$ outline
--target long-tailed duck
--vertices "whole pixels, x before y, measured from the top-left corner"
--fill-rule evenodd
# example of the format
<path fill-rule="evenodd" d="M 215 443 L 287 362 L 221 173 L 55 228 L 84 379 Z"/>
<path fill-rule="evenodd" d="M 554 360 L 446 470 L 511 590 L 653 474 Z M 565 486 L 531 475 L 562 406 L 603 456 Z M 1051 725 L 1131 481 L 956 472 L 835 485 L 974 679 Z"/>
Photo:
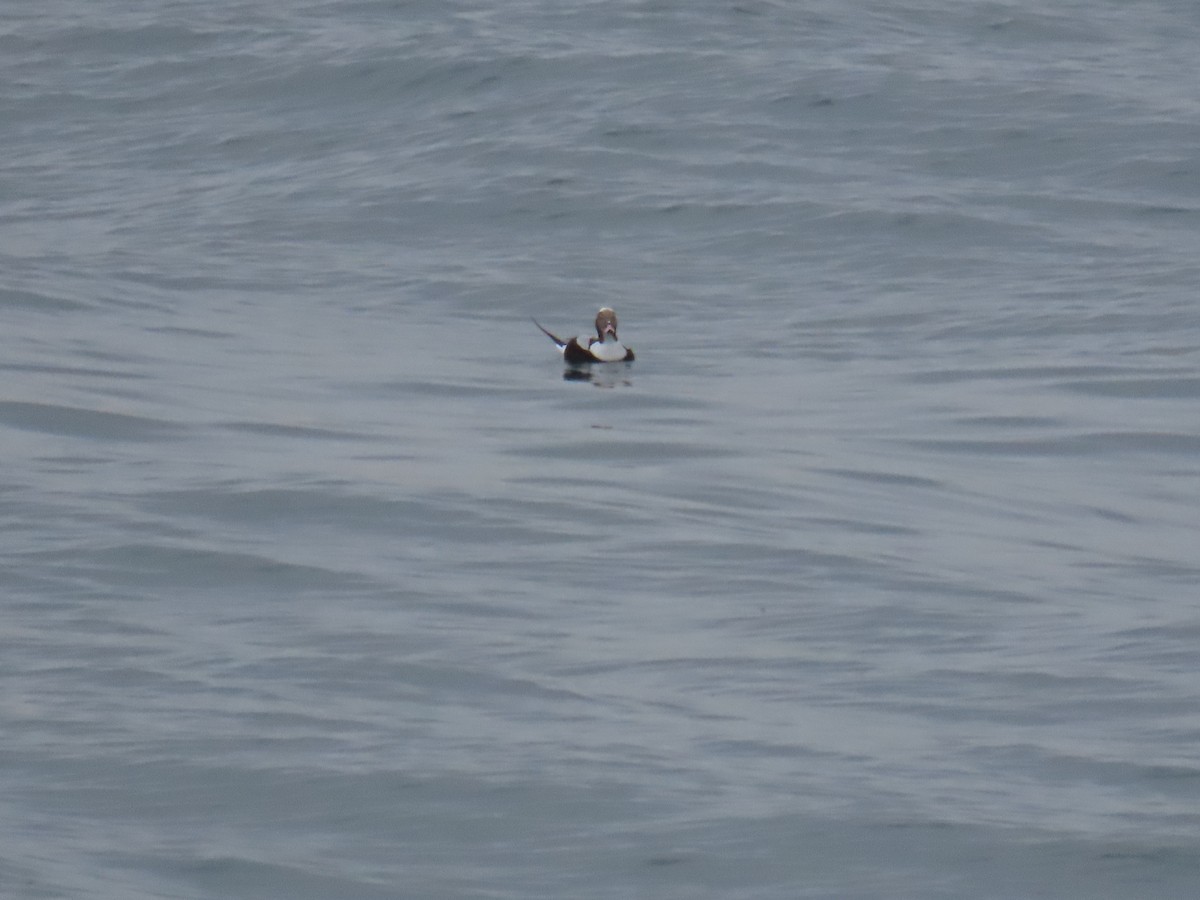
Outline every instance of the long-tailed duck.
<path fill-rule="evenodd" d="M 617 316 L 611 308 L 606 307 L 599 310 L 595 322 L 597 337 L 590 337 L 584 344 L 577 336 L 565 341 L 554 335 L 534 320 L 534 324 L 554 342 L 568 364 L 574 365 L 597 362 L 610 362 L 631 361 L 635 359 L 634 352 L 619 342 L 617 335 Z"/>

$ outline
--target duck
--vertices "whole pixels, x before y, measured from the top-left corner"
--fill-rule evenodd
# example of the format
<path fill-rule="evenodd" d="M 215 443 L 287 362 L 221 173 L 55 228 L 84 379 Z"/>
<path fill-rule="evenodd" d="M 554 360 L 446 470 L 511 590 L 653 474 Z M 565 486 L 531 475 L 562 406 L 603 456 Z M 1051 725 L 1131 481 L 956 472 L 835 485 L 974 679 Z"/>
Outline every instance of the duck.
<path fill-rule="evenodd" d="M 595 363 L 628 362 L 635 360 L 634 352 L 619 341 L 617 334 L 617 318 L 613 308 L 605 307 L 600 309 L 595 319 L 596 337 L 589 337 L 584 343 L 578 336 L 565 341 L 553 334 L 534 320 L 534 324 L 553 341 L 563 355 L 564 361 L 571 365 Z"/>

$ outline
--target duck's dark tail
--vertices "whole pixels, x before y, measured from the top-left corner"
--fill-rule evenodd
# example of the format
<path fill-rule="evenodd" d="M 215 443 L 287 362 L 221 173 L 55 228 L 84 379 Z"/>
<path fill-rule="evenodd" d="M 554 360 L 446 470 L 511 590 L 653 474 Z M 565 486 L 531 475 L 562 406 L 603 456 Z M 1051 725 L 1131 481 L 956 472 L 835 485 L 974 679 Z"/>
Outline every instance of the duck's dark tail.
<path fill-rule="evenodd" d="M 536 320 L 532 320 L 536 326 L 554 342 L 560 351 L 564 349 L 567 342 L 554 335 L 542 326 L 536 321 Z"/>

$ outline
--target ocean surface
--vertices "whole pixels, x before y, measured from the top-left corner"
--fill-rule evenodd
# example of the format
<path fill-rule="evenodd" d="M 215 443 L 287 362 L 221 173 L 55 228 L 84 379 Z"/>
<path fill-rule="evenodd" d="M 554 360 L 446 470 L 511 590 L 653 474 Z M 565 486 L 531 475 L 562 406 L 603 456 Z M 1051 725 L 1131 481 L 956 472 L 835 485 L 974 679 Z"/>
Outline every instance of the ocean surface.
<path fill-rule="evenodd" d="M 815 0 L 511 0 L 312 0 L 308 2 L 50 0 L 5 4 L 0 26 L 0 898 L 655 900 L 1183 898 L 1200 896 L 1200 10 L 1192 0 Z M 531 319 L 562 335 L 585 334 L 606 304 L 639 358 L 574 378 Z"/>

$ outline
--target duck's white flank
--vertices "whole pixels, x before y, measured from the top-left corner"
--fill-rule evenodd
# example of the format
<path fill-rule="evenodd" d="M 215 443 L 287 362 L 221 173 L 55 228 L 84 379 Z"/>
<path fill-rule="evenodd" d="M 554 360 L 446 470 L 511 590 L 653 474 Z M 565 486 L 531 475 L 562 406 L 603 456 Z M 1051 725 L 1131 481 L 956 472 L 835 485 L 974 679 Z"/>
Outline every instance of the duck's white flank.
<path fill-rule="evenodd" d="M 617 340 L 611 337 L 603 341 L 591 341 L 589 348 L 598 361 L 611 362 L 624 360 L 628 352 L 627 348 Z"/>

